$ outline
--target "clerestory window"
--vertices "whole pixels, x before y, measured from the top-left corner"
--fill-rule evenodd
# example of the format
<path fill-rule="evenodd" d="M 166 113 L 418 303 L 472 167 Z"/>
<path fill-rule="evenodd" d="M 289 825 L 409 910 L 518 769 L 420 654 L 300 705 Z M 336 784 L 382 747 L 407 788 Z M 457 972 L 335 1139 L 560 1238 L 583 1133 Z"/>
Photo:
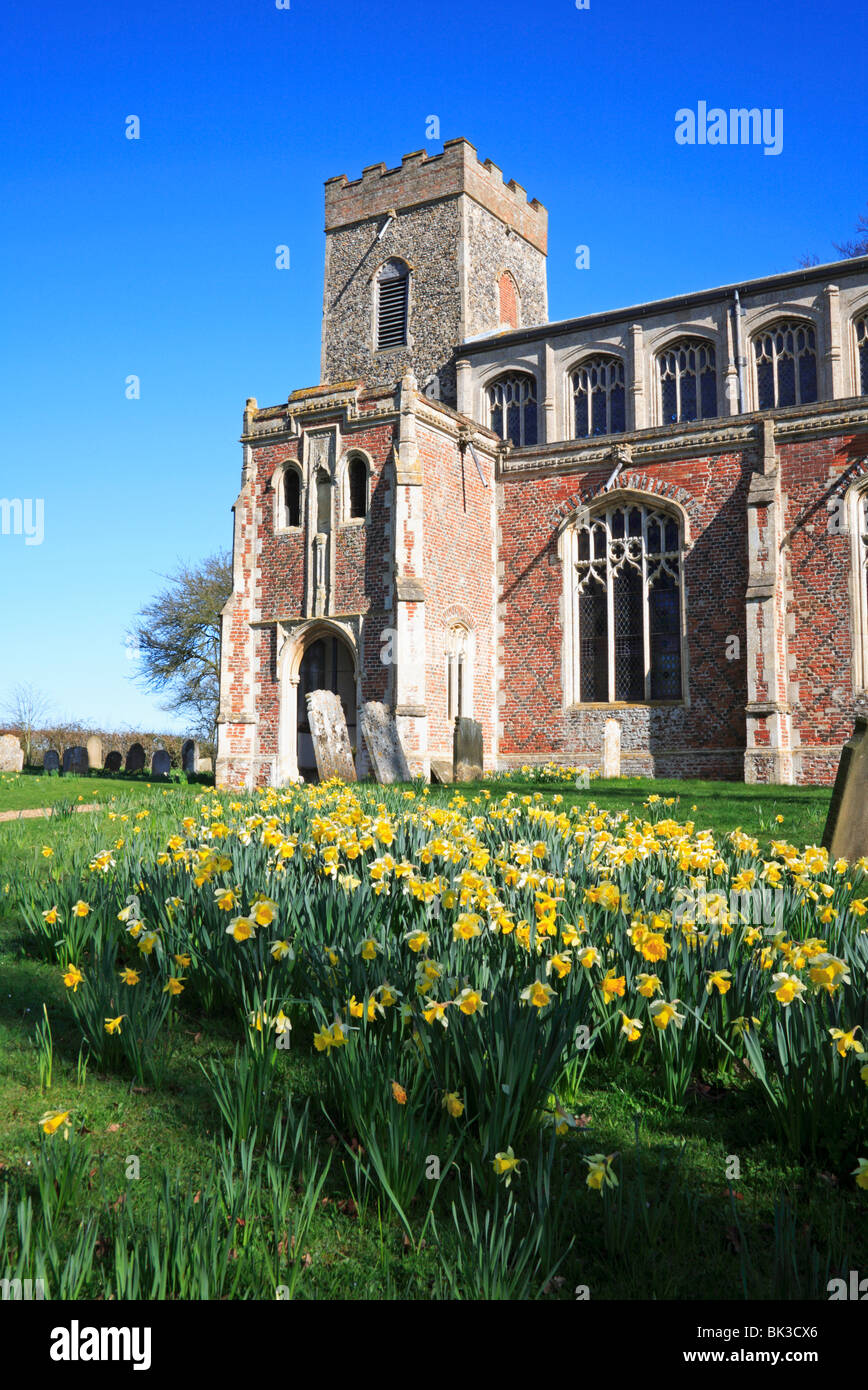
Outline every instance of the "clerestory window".
<path fill-rule="evenodd" d="M 623 360 L 614 356 L 598 355 L 583 362 L 570 376 L 573 400 L 574 418 L 574 437 L 581 438 L 625 432 L 625 381 Z"/>
<path fill-rule="evenodd" d="M 508 373 L 496 379 L 488 388 L 491 429 L 516 447 L 531 446 L 538 443 L 536 385 L 533 375 L 522 373 Z"/>
<path fill-rule="evenodd" d="M 816 336 L 813 326 L 805 321 L 781 321 L 758 334 L 754 339 L 754 351 L 758 409 L 763 410 L 815 402 L 818 398 Z"/>
<path fill-rule="evenodd" d="M 718 413 L 717 402 L 716 357 L 714 345 L 706 340 L 687 337 L 671 344 L 658 355 L 661 420 L 664 424 L 686 422 L 715 417 Z"/>

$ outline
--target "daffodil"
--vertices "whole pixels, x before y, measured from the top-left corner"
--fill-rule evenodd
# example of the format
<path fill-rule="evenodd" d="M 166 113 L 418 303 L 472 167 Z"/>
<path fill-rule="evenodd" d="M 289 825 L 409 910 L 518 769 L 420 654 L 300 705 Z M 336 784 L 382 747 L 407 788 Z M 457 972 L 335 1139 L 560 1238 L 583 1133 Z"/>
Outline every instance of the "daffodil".
<path fill-rule="evenodd" d="M 731 987 L 731 971 L 722 969 L 709 972 L 705 988 L 706 988 L 706 993 L 711 994 L 715 987 L 721 995 L 726 994 Z"/>
<path fill-rule="evenodd" d="M 796 999 L 801 1000 L 807 986 L 796 976 L 783 972 L 774 973 L 772 978 L 773 994 L 781 1005 L 788 1006 Z"/>
<path fill-rule="evenodd" d="M 868 1158 L 860 1158 L 857 1162 L 857 1168 L 851 1171 L 856 1178 L 857 1185 L 864 1190 L 868 1190 Z"/>
<path fill-rule="evenodd" d="M 483 1008 L 486 1007 L 481 995 L 477 990 L 467 987 L 456 997 L 455 1001 L 461 1012 L 467 1015 L 472 1015 Z"/>
<path fill-rule="evenodd" d="M 78 900 L 71 910 L 74 917 L 83 918 L 88 916 L 91 911 L 89 904 L 82 900 Z"/>
<path fill-rule="evenodd" d="M 464 1110 L 464 1104 L 457 1092 L 448 1092 L 444 1094 L 443 1104 L 452 1118 L 456 1118 L 460 1117 Z"/>
<path fill-rule="evenodd" d="M 554 991 L 551 986 L 539 980 L 535 980 L 532 984 L 526 987 L 521 993 L 521 999 L 525 1002 L 538 1009 L 543 1009 L 548 1005 L 554 995 Z"/>
<path fill-rule="evenodd" d="M 64 1138 L 68 1138 L 70 1127 L 70 1119 L 71 1111 L 49 1111 L 44 1114 L 39 1122 L 44 1133 L 49 1136 L 53 1135 L 63 1126 L 64 1132 Z"/>
<path fill-rule="evenodd" d="M 626 1013 L 622 1011 L 621 1016 L 622 1021 L 621 1030 L 622 1035 L 626 1037 L 629 1042 L 635 1042 L 640 1038 L 642 1029 L 644 1025 L 638 1018 L 630 1018 Z"/>
<path fill-rule="evenodd" d="M 84 982 L 84 977 L 82 973 L 76 965 L 70 964 L 65 971 L 62 976 L 63 981 L 66 987 L 71 988 L 75 994 L 79 985 Z"/>
<path fill-rule="evenodd" d="M 850 1050 L 860 1055 L 865 1050 L 861 1042 L 856 1039 L 855 1034 L 861 1030 L 861 1026 L 857 1025 L 852 1029 L 846 1032 L 839 1028 L 833 1027 L 828 1030 L 840 1056 L 845 1057 Z"/>
<path fill-rule="evenodd" d="M 679 1031 L 683 1026 L 686 1015 L 679 1013 L 674 1006 L 682 1001 L 676 1000 L 669 1002 L 662 1000 L 656 1000 L 650 1006 L 650 1012 L 654 1026 L 664 1032 L 672 1022 Z"/>
<path fill-rule="evenodd" d="M 593 1190 L 600 1191 L 602 1196 L 604 1187 L 614 1187 L 618 1185 L 618 1179 L 612 1167 L 615 1154 L 606 1155 L 598 1154 L 584 1158 L 589 1167 L 589 1172 L 586 1179 L 587 1185 Z"/>
<path fill-rule="evenodd" d="M 346 1028 L 337 1020 L 330 1028 L 326 1028 L 315 1034 L 313 1040 L 316 1051 L 330 1053 L 331 1049 L 347 1044 Z"/>
<path fill-rule="evenodd" d="M 230 921 L 225 933 L 231 935 L 238 944 L 254 937 L 256 929 L 256 924 L 250 917 L 238 916 Z"/>
<path fill-rule="evenodd" d="M 515 1156 L 511 1145 L 505 1152 L 496 1153 L 493 1162 L 493 1166 L 495 1174 L 504 1178 L 505 1186 L 509 1187 L 513 1176 L 522 1161 Z"/>
<path fill-rule="evenodd" d="M 114 1018 L 105 1018 L 104 1023 L 105 1032 L 110 1035 L 115 1034 L 120 1034 L 120 1026 L 125 1014 Z"/>
<path fill-rule="evenodd" d="M 119 974 L 122 982 L 131 987 L 137 985 L 140 981 L 140 975 L 138 971 L 130 967 L 125 967 Z"/>
<path fill-rule="evenodd" d="M 393 1099 L 400 1105 L 405 1105 L 407 1101 L 407 1094 L 405 1089 L 397 1081 L 392 1081 L 391 1088 Z"/>
<path fill-rule="evenodd" d="M 183 977 L 170 976 L 169 980 L 163 988 L 163 992 L 167 992 L 173 997 L 180 995 L 184 988 Z"/>

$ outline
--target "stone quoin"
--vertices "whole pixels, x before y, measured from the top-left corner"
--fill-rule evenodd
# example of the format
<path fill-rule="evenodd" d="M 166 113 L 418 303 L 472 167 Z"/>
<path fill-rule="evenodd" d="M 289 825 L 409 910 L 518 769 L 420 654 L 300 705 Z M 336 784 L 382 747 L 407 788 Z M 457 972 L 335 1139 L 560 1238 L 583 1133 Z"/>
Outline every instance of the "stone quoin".
<path fill-rule="evenodd" d="M 555 761 L 601 769 L 606 728 L 619 726 L 621 774 L 745 779 L 750 782 L 831 783 L 857 714 L 868 709 L 868 256 L 549 323 L 546 286 L 547 210 L 461 138 L 446 142 L 442 154 L 412 153 L 395 170 L 373 164 L 357 180 L 328 179 L 321 382 L 266 408 L 250 397 L 243 414 L 241 487 L 234 508 L 234 585 L 223 612 L 217 782 L 247 788 L 317 776 L 307 696 L 324 689 L 340 697 L 358 776 L 371 772 L 359 711 L 371 701 L 386 706 L 414 777 L 451 762 L 456 718 L 481 725 L 486 769 Z"/>

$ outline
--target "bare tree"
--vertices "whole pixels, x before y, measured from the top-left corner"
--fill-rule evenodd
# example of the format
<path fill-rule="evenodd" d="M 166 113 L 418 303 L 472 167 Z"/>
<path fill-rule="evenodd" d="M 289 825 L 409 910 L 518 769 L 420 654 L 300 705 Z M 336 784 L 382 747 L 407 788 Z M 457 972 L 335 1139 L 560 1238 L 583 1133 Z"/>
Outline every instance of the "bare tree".
<path fill-rule="evenodd" d="M 851 258 L 868 254 L 868 214 L 860 213 L 857 220 L 856 229 L 856 239 L 839 244 L 835 243 L 835 248 L 843 258 Z"/>
<path fill-rule="evenodd" d="M 13 688 L 8 697 L 3 710 L 4 717 L 16 730 L 23 743 L 25 763 L 29 765 L 32 761 L 33 734 L 43 727 L 48 718 L 50 707 L 47 697 L 30 683 L 20 683 Z"/>
<path fill-rule="evenodd" d="M 185 715 L 191 720 L 191 731 L 215 743 L 219 695 L 220 640 L 220 613 L 232 591 L 232 557 L 228 550 L 207 558 L 198 565 L 181 564 L 173 575 L 164 576 L 170 585 L 140 611 L 129 633 L 139 657 L 138 677 L 148 689 L 169 694 L 164 710 Z"/>

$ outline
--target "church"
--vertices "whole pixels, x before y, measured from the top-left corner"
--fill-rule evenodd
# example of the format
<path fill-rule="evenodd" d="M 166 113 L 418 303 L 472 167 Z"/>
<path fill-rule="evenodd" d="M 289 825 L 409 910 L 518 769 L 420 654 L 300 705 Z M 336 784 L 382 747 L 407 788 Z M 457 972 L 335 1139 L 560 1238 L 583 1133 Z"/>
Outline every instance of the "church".
<path fill-rule="evenodd" d="M 410 153 L 393 170 L 379 164 L 326 181 L 321 381 L 272 406 L 245 402 L 241 488 L 234 506 L 233 591 L 223 610 L 217 784 L 251 788 L 316 776 L 305 696 L 326 687 L 342 698 L 359 777 L 371 771 L 356 717 L 362 701 L 381 700 L 393 711 L 413 775 L 430 776 L 432 759 L 451 759 L 454 719 L 463 714 L 481 722 L 487 770 L 554 762 L 600 768 L 605 723 L 619 722 L 623 774 L 828 785 L 857 713 L 868 711 L 868 256 L 565 320 L 547 319 L 547 209 L 461 138 L 438 154 Z"/>

